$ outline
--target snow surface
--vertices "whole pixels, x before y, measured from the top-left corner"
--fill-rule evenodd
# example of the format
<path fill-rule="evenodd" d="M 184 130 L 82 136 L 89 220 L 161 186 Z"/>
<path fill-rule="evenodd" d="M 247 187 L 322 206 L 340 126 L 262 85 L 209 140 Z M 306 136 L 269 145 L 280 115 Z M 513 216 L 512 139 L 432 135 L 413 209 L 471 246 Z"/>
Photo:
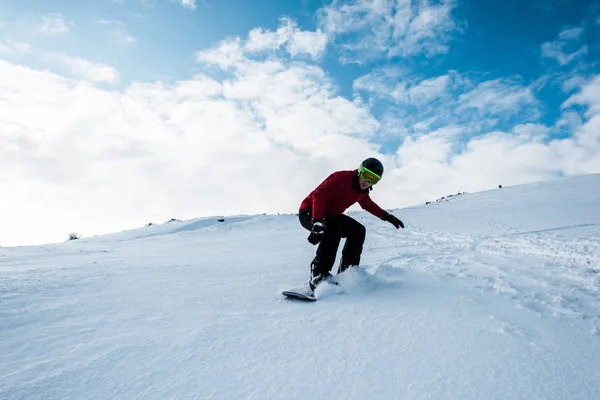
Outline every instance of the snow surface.
<path fill-rule="evenodd" d="M 350 212 L 368 228 L 362 266 L 338 276 L 344 292 L 325 286 L 318 289 L 319 302 L 305 303 L 283 299 L 280 290 L 306 286 L 308 267 L 315 250 L 294 215 L 227 216 L 222 223 L 213 218 L 171 223 L 60 244 L 30 247 L 0 248 L 0 399 L 9 399 L 562 399 L 600 399 L 600 174 L 455 196 L 447 201 L 393 211 L 408 225 L 402 231 L 364 212 Z"/>

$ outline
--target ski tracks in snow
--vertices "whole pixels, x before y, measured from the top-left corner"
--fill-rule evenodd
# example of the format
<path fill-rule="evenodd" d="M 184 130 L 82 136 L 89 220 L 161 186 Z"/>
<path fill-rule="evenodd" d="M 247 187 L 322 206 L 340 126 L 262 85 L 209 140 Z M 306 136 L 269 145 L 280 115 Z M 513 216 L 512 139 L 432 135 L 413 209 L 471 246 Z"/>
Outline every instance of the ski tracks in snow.
<path fill-rule="evenodd" d="M 387 246 L 395 242 L 396 255 L 389 257 L 390 250 L 374 254 L 387 254 L 388 257 L 369 261 L 378 268 L 371 268 L 371 273 L 385 281 L 398 279 L 401 270 L 423 270 L 440 279 L 452 279 L 462 283 L 464 290 L 472 289 L 476 292 L 491 293 L 511 299 L 517 307 L 530 309 L 542 317 L 556 316 L 586 320 L 590 321 L 590 334 L 600 335 L 600 238 L 588 237 L 565 238 L 557 236 L 556 230 L 514 232 L 508 226 L 496 227 L 499 235 L 462 235 L 410 226 L 401 235 L 382 229 L 375 229 L 372 246 L 377 249 L 380 242 Z M 577 227 L 563 227 L 561 231 Z"/>

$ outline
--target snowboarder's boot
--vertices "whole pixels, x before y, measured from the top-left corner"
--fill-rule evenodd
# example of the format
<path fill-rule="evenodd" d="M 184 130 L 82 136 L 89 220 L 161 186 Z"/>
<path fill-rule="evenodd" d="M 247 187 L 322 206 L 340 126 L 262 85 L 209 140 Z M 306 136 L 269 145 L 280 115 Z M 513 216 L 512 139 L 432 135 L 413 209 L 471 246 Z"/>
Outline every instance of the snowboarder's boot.
<path fill-rule="evenodd" d="M 310 278 L 309 284 L 311 291 L 315 292 L 314 291 L 319 284 L 324 281 L 327 281 L 333 284 L 338 284 L 330 280 L 333 276 L 328 272 L 326 272 L 321 274 L 315 276 Z"/>
<path fill-rule="evenodd" d="M 310 289 L 314 292 L 314 291 L 319 284 L 324 281 L 327 281 L 332 284 L 337 284 L 337 282 L 331 280 L 332 276 L 328 269 L 321 266 L 313 261 L 311 264 L 311 274 L 309 282 Z"/>

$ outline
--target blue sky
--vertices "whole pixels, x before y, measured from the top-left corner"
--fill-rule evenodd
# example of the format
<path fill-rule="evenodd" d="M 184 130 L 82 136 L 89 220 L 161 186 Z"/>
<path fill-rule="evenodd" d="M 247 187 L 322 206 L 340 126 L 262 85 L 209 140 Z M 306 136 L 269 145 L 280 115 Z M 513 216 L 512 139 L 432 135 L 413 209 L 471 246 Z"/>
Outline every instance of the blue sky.
<path fill-rule="evenodd" d="M 592 1 L 538 0 L 443 1 L 405 0 L 292 1 L 258 0 L 110 0 L 82 1 L 4 0 L 0 5 L 0 108 L 0 134 L 7 145 L 0 148 L 4 178 L 0 179 L 14 194 L 2 206 L 34 210 L 29 218 L 36 221 L 50 214 L 95 233 L 163 218 L 250 212 L 293 212 L 306 191 L 332 169 L 352 167 L 369 155 L 384 159 L 390 179 L 380 185 L 379 200 L 391 206 L 411 205 L 459 190 L 484 190 L 501 181 L 506 185 L 567 175 L 600 172 L 597 124 L 600 47 L 600 6 Z M 212 185 L 210 197 L 196 177 L 218 162 L 228 184 Z M 26 227 L 17 242 L 55 238 L 59 233 L 45 234 L 34 240 Z M 105 203 L 119 193 L 114 210 Z M 141 194 L 154 200 L 140 208 Z M 282 196 L 280 186 L 290 184 L 289 175 L 295 178 Z M 247 201 L 239 202 L 238 192 L 247 193 Z M 251 172 L 258 170 L 265 174 L 257 179 Z M 41 189 L 48 198 L 34 198 Z M 52 219 L 44 222 L 54 233 Z M 74 200 L 64 205 L 65 194 Z M 67 166 L 79 165 L 79 173 Z"/>

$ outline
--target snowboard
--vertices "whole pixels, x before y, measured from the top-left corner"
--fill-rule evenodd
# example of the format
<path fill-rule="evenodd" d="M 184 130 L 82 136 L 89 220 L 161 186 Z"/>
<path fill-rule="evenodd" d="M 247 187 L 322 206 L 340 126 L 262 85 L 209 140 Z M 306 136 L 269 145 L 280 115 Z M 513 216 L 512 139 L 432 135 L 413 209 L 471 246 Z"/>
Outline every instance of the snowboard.
<path fill-rule="evenodd" d="M 288 298 L 297 300 L 313 302 L 318 300 L 317 299 L 312 292 L 308 291 L 301 291 L 287 290 L 282 292 L 282 294 Z"/>

